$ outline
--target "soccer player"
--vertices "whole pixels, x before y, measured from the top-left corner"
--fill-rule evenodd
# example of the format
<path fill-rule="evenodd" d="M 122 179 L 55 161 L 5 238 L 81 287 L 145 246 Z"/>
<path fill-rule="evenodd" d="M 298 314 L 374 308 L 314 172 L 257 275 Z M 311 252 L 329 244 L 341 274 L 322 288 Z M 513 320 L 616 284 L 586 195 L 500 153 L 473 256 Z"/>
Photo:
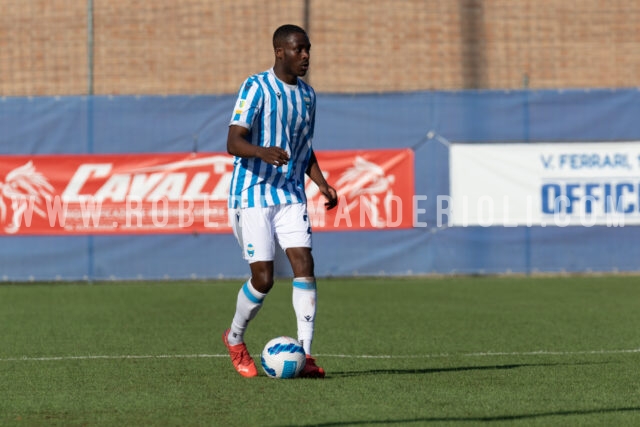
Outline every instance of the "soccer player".
<path fill-rule="evenodd" d="M 241 86 L 228 131 L 227 151 L 235 157 L 228 206 L 232 228 L 250 268 L 251 276 L 239 291 L 231 327 L 224 332 L 223 339 L 236 370 L 244 377 L 258 376 L 257 370 L 244 342 L 244 334 L 249 322 L 256 316 L 274 282 L 274 261 L 276 240 L 285 252 L 293 270 L 293 283 L 292 300 L 297 322 L 298 339 L 302 344 L 306 354 L 306 363 L 301 377 L 324 378 L 325 372 L 310 354 L 316 313 L 316 283 L 312 253 L 311 228 L 307 210 L 305 190 L 305 173 L 314 182 L 325 197 L 327 210 L 334 208 L 338 202 L 336 190 L 328 184 L 324 177 L 312 148 L 315 121 L 316 97 L 314 90 L 300 78 L 308 72 L 311 46 L 306 32 L 296 25 L 283 25 L 273 33 L 273 43 L 275 60 L 273 68 L 248 78 Z"/>

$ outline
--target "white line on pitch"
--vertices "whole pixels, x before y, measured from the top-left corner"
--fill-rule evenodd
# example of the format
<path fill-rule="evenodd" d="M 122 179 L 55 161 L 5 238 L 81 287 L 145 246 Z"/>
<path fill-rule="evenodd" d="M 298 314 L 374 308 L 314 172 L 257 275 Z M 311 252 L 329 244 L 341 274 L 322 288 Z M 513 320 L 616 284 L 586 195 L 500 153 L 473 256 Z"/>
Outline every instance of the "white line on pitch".
<path fill-rule="evenodd" d="M 317 355 L 322 357 L 353 358 L 390 359 L 413 358 L 444 358 L 467 357 L 484 357 L 507 356 L 521 356 L 556 355 L 560 356 L 573 355 L 584 355 L 615 354 L 640 353 L 640 348 L 636 349 L 606 350 L 565 351 L 553 351 L 543 350 L 524 352 L 485 352 L 463 353 L 459 354 L 451 353 L 432 354 L 420 355 L 352 355 L 330 354 L 325 354 Z"/>
<path fill-rule="evenodd" d="M 218 354 L 187 354 L 183 355 L 175 354 L 174 355 L 167 354 L 163 355 L 95 355 L 73 356 L 60 356 L 26 357 L 0 358 L 0 362 L 23 361 L 56 361 L 79 360 L 115 359 L 179 359 L 208 358 L 229 357 L 228 355 Z"/>
<path fill-rule="evenodd" d="M 635 349 L 603 350 L 567 351 L 552 351 L 544 350 L 524 352 L 483 352 L 463 353 L 459 354 L 449 353 L 417 355 L 359 355 L 337 354 L 316 354 L 317 357 L 349 358 L 354 359 L 416 359 L 470 357 L 526 356 L 562 356 L 585 355 L 620 354 L 640 353 L 640 348 Z M 54 361 L 85 360 L 150 359 L 187 359 L 210 358 L 223 358 L 229 356 L 225 354 L 162 354 L 160 355 L 92 355 L 66 356 L 18 357 L 0 358 L 0 362 L 27 361 Z"/>

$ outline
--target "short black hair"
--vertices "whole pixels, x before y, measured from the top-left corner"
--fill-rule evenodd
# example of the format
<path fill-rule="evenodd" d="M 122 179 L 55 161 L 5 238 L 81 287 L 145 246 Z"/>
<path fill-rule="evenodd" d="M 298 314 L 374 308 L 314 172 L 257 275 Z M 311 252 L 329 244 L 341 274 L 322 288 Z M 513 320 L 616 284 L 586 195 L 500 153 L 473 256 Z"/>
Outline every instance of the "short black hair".
<path fill-rule="evenodd" d="M 306 37 L 307 35 L 306 31 L 302 28 L 296 25 L 290 24 L 286 24 L 281 26 L 276 29 L 273 35 L 273 45 L 274 49 L 281 46 L 290 35 L 295 33 L 299 33 L 304 34 Z"/>

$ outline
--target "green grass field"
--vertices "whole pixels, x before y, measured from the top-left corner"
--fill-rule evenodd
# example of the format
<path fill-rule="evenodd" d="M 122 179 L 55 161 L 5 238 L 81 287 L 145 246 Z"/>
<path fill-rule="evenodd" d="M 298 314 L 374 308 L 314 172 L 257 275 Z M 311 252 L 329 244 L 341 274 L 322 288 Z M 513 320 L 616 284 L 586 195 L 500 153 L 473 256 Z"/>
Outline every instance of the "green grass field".
<path fill-rule="evenodd" d="M 0 286 L 0 425 L 123 426 L 258 426 L 505 425 L 640 425 L 640 280 L 636 277 L 608 277 L 502 278 L 419 278 L 327 279 L 319 281 L 319 299 L 314 352 L 327 373 L 325 380 L 275 380 L 262 376 L 246 380 L 235 373 L 219 337 L 231 320 L 240 281 L 84 284 L 28 284 Z M 247 345 L 257 361 L 262 345 L 277 335 L 296 335 L 289 281 L 279 280 L 247 333 Z"/>

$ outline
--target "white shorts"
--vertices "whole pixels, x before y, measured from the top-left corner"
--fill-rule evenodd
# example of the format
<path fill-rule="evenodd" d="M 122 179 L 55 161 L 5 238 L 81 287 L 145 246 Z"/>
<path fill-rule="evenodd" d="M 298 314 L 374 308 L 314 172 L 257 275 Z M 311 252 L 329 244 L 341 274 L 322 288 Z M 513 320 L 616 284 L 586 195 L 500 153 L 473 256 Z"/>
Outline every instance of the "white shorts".
<path fill-rule="evenodd" d="M 235 236 L 242 249 L 244 259 L 251 263 L 259 261 L 273 261 L 275 256 L 275 245 L 276 239 L 283 250 L 295 247 L 312 247 L 311 230 L 306 204 L 298 203 L 294 204 L 285 204 L 267 207 L 261 207 L 229 209 L 229 219 Z"/>

